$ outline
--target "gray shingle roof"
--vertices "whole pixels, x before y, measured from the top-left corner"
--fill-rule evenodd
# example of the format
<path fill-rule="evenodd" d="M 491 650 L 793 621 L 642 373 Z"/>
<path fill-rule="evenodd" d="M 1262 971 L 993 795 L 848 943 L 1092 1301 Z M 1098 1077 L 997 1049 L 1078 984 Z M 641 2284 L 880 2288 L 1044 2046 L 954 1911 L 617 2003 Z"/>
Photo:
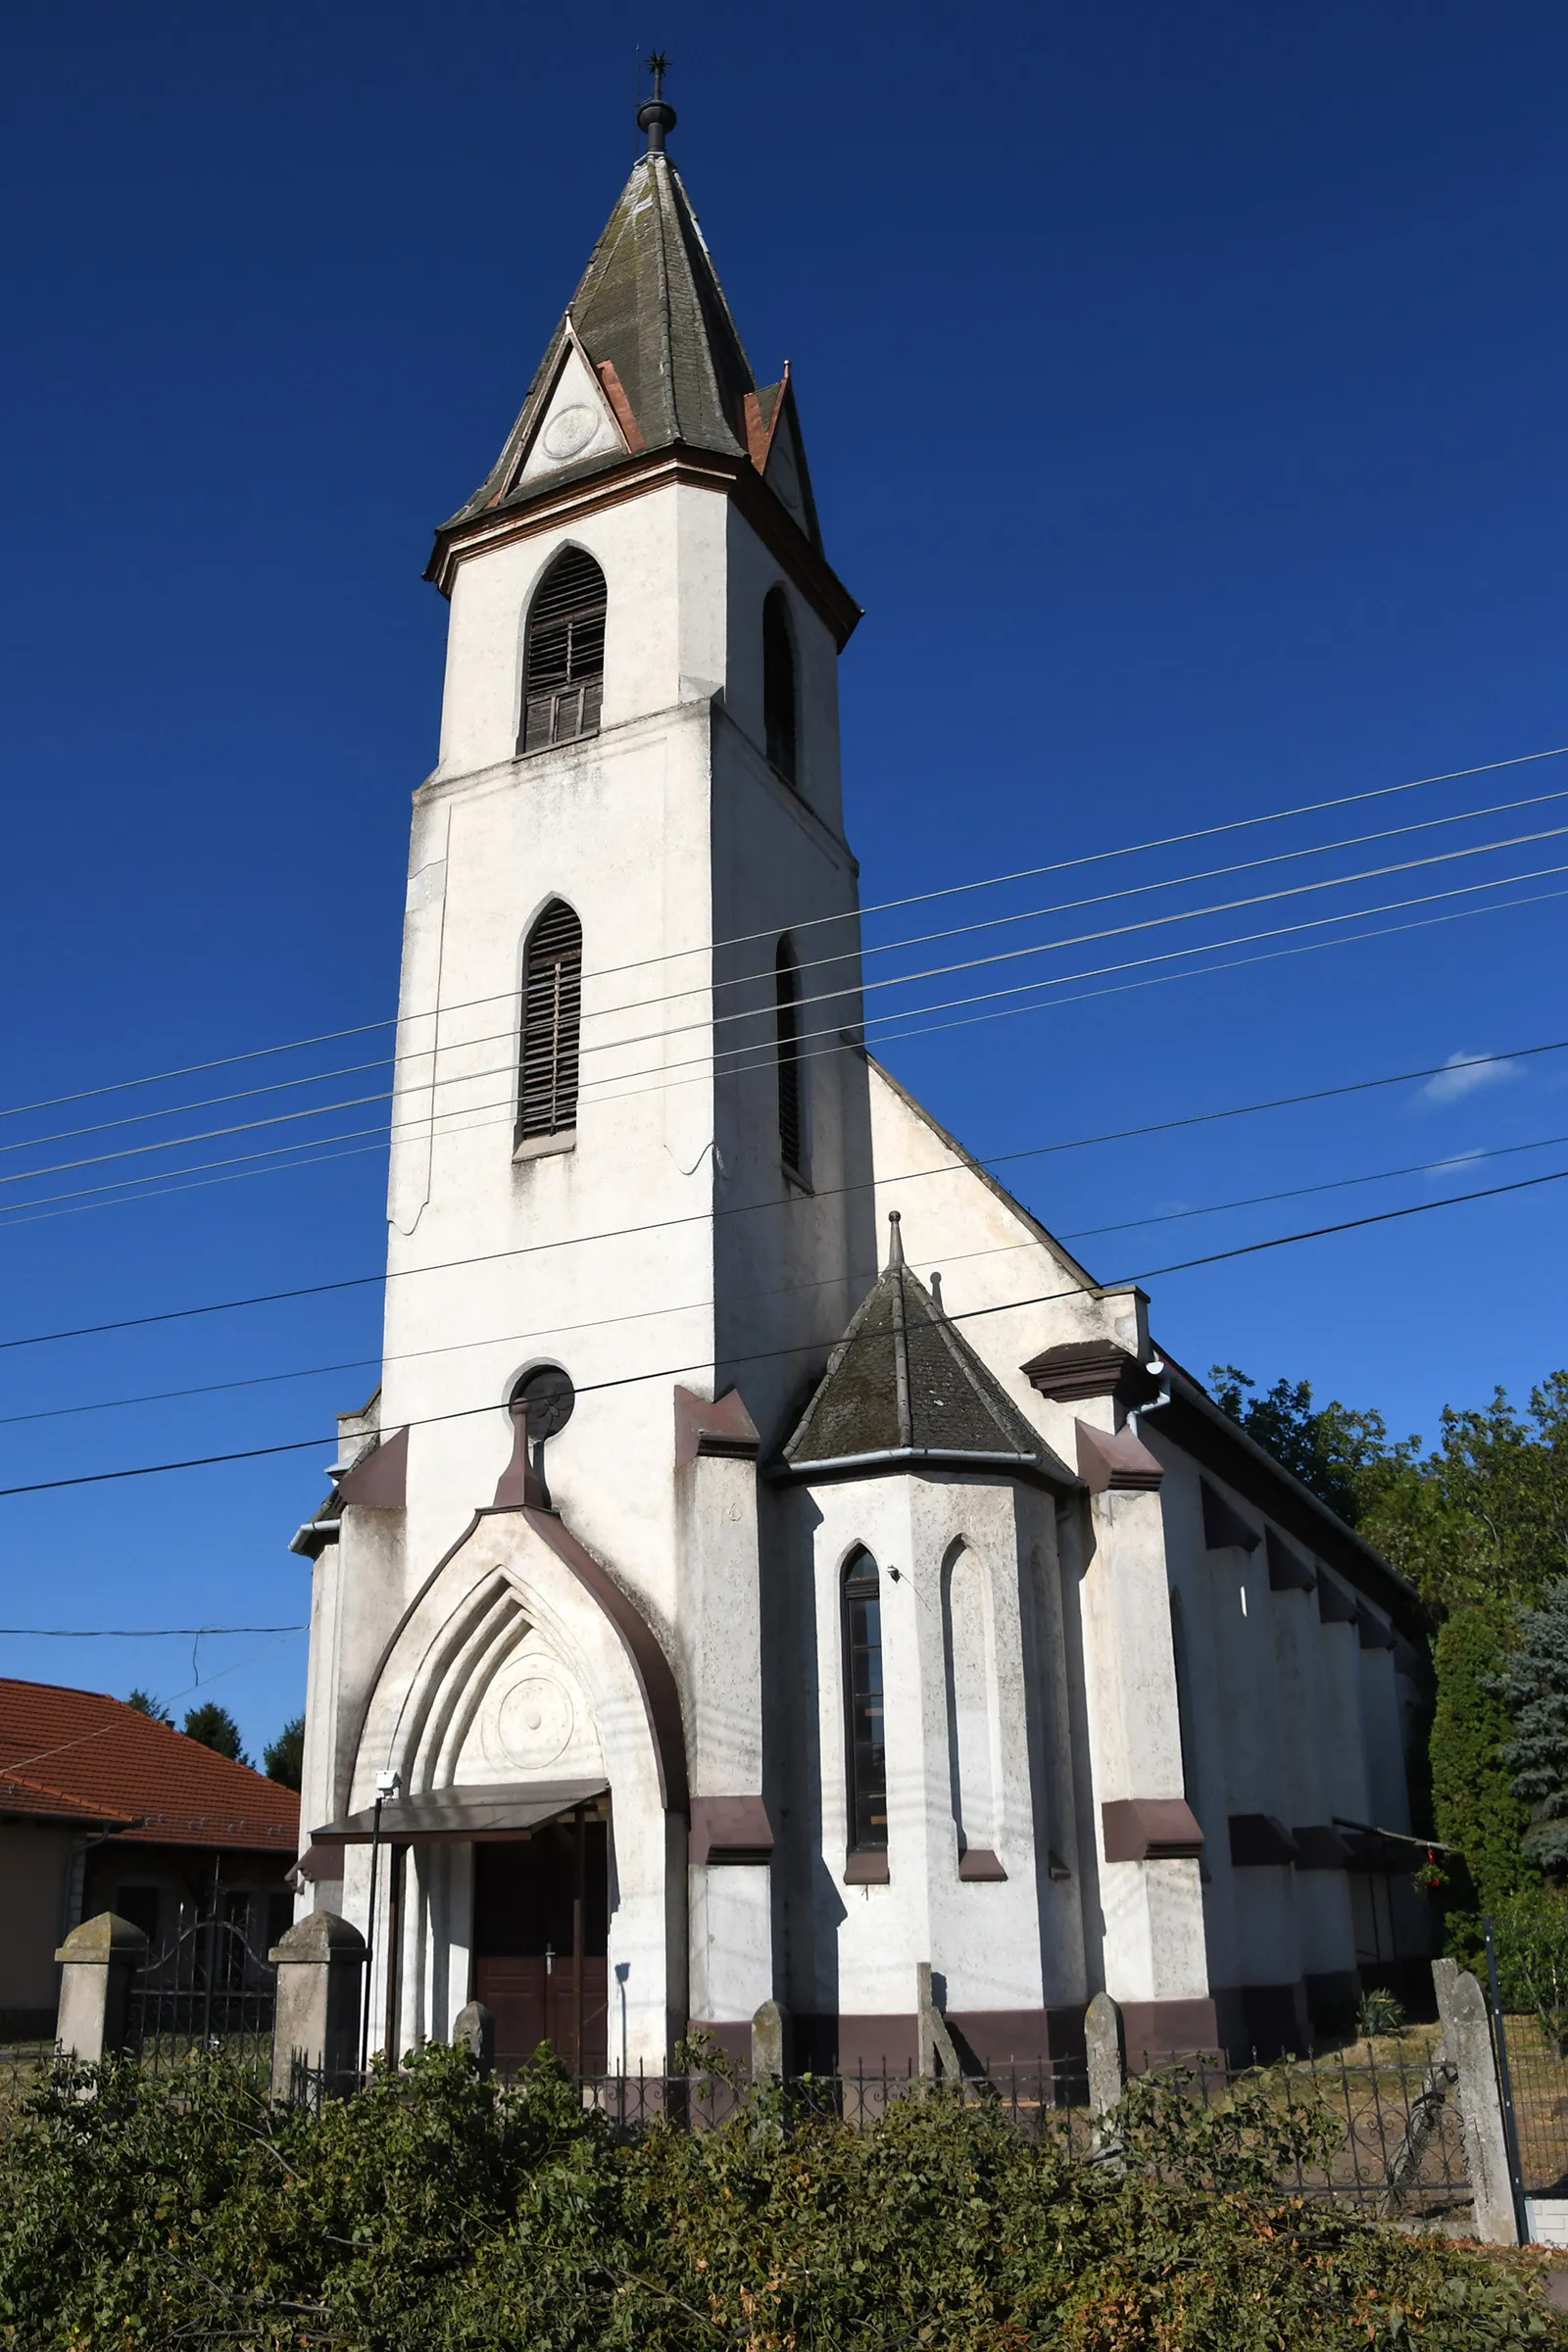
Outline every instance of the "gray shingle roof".
<path fill-rule="evenodd" d="M 784 1447 L 785 1460 L 795 1469 L 884 1453 L 1006 1456 L 1067 1488 L 1078 1483 L 938 1307 L 931 1294 L 904 1263 L 895 1215 L 890 1260 L 833 1353 L 801 1421 Z"/>
<path fill-rule="evenodd" d="M 756 381 L 692 207 L 674 165 L 661 152 L 638 159 L 589 261 L 569 307 L 570 321 L 595 367 L 612 366 L 647 449 L 680 444 L 737 459 L 751 455 L 744 404 Z M 483 484 L 443 529 L 490 509 L 523 504 L 545 486 L 536 481 L 510 490 L 519 458 L 553 387 L 566 324 L 564 318 L 544 356 L 506 447 Z M 577 470 L 585 476 L 623 460 L 613 453 L 590 458 Z M 567 468 L 553 472 L 547 487 L 556 489 Z"/>

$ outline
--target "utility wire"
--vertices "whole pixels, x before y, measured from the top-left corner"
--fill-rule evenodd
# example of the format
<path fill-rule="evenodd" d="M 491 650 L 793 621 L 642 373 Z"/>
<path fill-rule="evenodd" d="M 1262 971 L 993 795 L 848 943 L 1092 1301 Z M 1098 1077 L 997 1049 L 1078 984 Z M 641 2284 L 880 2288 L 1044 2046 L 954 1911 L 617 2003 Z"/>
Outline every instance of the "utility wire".
<path fill-rule="evenodd" d="M 0 1352 L 320 1296 L 409 1277 L 457 1270 L 617 1239 L 640 1238 L 648 1234 L 777 1208 L 778 1200 L 723 1204 L 676 1217 L 607 1229 L 419 1266 L 379 1269 L 375 1272 L 102 1322 L 0 1340 Z M 1270 1110 L 1369 1092 L 1443 1074 L 1453 1065 L 1446 1062 L 1275 1098 L 978 1157 L 957 1158 L 943 1167 L 818 1190 L 812 1197 L 819 1200 L 852 1196 L 891 1182 L 907 1183 L 978 1169 L 993 1169 L 1018 1161 L 1257 1114 Z M 1466 1068 L 1537 1057 L 1568 1048 L 1568 1038 L 1466 1059 Z"/>
<path fill-rule="evenodd" d="M 253 1176 L 312 1168 L 345 1157 L 384 1152 L 406 1126 L 418 1130 L 428 1125 L 441 1140 L 481 1132 L 499 1125 L 515 1123 L 515 1105 L 510 1095 L 505 1102 L 435 1113 L 424 1112 L 412 1121 L 376 1125 L 322 1139 L 304 1139 L 270 1152 L 239 1154 L 227 1159 L 138 1177 L 128 1177 L 75 1192 L 0 1204 L 0 1229 L 142 1200 L 155 1200 L 190 1190 L 246 1179 Z M 1507 910 L 1567 897 L 1568 891 L 1556 890 L 1422 918 L 1409 922 L 1386 925 L 1354 934 L 1205 964 L 1186 971 L 1160 973 L 1151 978 L 1084 991 L 1045 1003 L 1037 1001 L 948 1021 L 927 1022 L 923 1028 L 880 1031 L 873 1041 L 877 1046 L 1054 1009 L 1115 995 L 1190 980 L 1408 932 L 1477 915 Z M 798 1064 L 863 1049 L 859 1040 L 839 1032 L 837 1043 L 796 1054 Z M 612 1102 L 635 1098 L 638 1094 L 664 1090 L 658 1088 L 632 1089 L 603 1099 Z M 1325 917 L 1287 930 L 1317 928 L 1326 922 L 1356 918 Z M 1134 968 L 1165 958 L 1155 957 L 1103 968 L 1107 970 Z M 1060 980 L 1031 984 L 1031 990 L 1072 984 L 1073 975 Z M 1207 949 L 1178 952 L 1207 954 L 1236 942 L 1214 942 Z M 918 1016 L 913 1012 L 883 1015 L 884 1021 L 914 1019 Z M 1393 903 L 1394 906 L 1430 902 L 1419 899 Z M 1493 888 L 1494 884 L 1466 885 L 1466 891 Z M 224 1174 L 203 1173 L 212 1169 L 238 1171 Z M 159 1188 L 132 1191 L 132 1186 Z M 449 1123 L 460 1119 L 466 1122 L 461 1126 Z M 989 996 L 971 1001 L 990 1002 Z"/>
<path fill-rule="evenodd" d="M 0 1627 L 0 1637 L 37 1639 L 123 1639 L 192 1637 L 203 1638 L 229 1635 L 280 1635 L 310 1631 L 307 1623 L 279 1626 L 206 1626 L 158 1629 L 135 1628 L 127 1629 L 55 1629 L 21 1627 Z"/>
<path fill-rule="evenodd" d="M 1335 809 L 1568 755 L 1565 745 L 1280 809 L 923 892 L 906 895 L 825 916 L 799 919 L 783 927 L 799 933 L 830 922 L 854 919 L 1058 872 Z M 0 1108 L 0 1117 L 12 1117 L 260 1059 L 395 1026 L 396 1014 L 271 1045 Z M 771 931 L 744 933 L 689 949 L 672 949 L 600 971 L 599 978 L 690 955 L 710 954 L 774 935 Z M 446 1007 L 447 1012 L 465 1008 L 459 1004 Z"/>
<path fill-rule="evenodd" d="M 1145 932 L 1150 929 L 1223 914 L 1393 874 L 1420 870 L 1433 865 L 1568 834 L 1568 824 L 1542 832 L 1389 865 L 1141 920 L 980 957 L 974 957 L 869 984 L 861 990 L 845 989 L 799 999 L 796 1010 L 894 987 L 905 987 L 935 978 Z M 1306 922 L 1218 942 L 1200 943 L 1113 965 L 1041 981 L 1016 983 L 1007 988 L 871 1016 L 887 1021 L 911 1020 L 931 1011 L 944 1010 L 1042 989 L 1071 986 L 1077 980 L 1189 956 L 1202 955 L 1305 928 L 1361 920 L 1373 915 L 1481 891 L 1510 887 L 1514 883 L 1568 870 L 1568 866 L 1555 866 L 1455 887 L 1452 891 L 1420 895 L 1373 906 L 1309 918 Z M 24 1185 L 52 1175 L 104 1166 L 351 1110 L 395 1099 L 397 1089 L 382 1089 L 363 1096 L 287 1111 L 9 1173 L 0 1178 L 0 1187 Z M 777 1038 L 771 1034 L 755 1041 L 689 1056 L 685 1062 L 665 1063 L 583 1080 L 584 1087 L 605 1089 L 646 1076 L 656 1083 L 641 1092 L 663 1091 L 676 1082 L 669 1073 L 683 1069 L 710 1069 L 723 1076 L 719 1065 L 744 1055 L 762 1056 L 770 1063 L 778 1054 Z M 738 1019 L 758 1023 L 771 1021 L 772 1007 L 728 1014 L 581 1049 L 582 1054 L 623 1052 L 636 1045 L 666 1041 L 687 1031 L 716 1029 Z M 492 1077 L 514 1077 L 512 1062 L 455 1074 L 427 1084 L 475 1084 Z M 422 1127 L 437 1117 L 459 1117 L 503 1106 L 487 1103 L 448 1112 L 424 1111 L 395 1125 Z M 838 1023 L 801 1033 L 801 1044 L 837 1033 Z M 601 1097 L 609 1101 L 626 1100 L 624 1093 Z M 424 1093 L 423 1085 L 407 1093 Z"/>
<path fill-rule="evenodd" d="M 711 1298 L 621 1313 L 599 1315 L 574 1324 L 554 1323 L 528 1333 L 504 1332 L 432 1347 L 192 1385 L 174 1390 L 92 1400 L 0 1416 L 0 1428 L 220 1395 L 348 1372 L 407 1363 L 487 1348 L 532 1346 L 589 1331 L 713 1310 Z M 1568 1145 L 1568 1133 L 1484 1151 L 1122 1220 L 1116 1223 L 1052 1234 L 1054 1242 L 1064 1243 L 1219 1214 L 1414 1175 L 1455 1173 L 1495 1159 Z M 837 1274 L 731 1296 L 728 1306 L 747 1306 L 842 1284 L 844 1276 Z M 973 1250 L 939 1253 L 942 1269 L 1040 1246 L 1036 1238 Z M 910 1265 L 936 1264 L 938 1258 L 910 1254 Z M 237 1631 L 284 1631 L 289 1629 L 245 1628 Z"/>
<path fill-rule="evenodd" d="M 1464 1194 L 1454 1195 L 1248 1244 L 1130 1274 L 1112 1282 L 1088 1286 L 1102 1296 L 1173 1273 L 1197 1268 L 1568 1180 L 1568 1168 Z M 199 1457 L 131 1466 L 0 1488 L 3 1498 L 263 1458 L 317 1448 L 326 1442 L 320 1432 L 308 1438 Z M 709 1371 L 712 1357 L 704 1360 L 578 1385 L 577 1396 Z M 945 1320 L 956 1324 L 1085 1295 L 1081 1286 L 947 1314 Z M 812 1341 L 724 1357 L 725 1364 L 755 1363 L 789 1356 L 821 1354 L 826 1344 Z M 427 1427 L 505 1410 L 494 1397 L 479 1405 L 413 1419 L 401 1427 Z M 856 1340 L 876 1341 L 879 1334 L 859 1334 Z M 836 1346 L 857 1344 L 847 1338 Z"/>
<path fill-rule="evenodd" d="M 1035 919 L 1090 906 L 1109 904 L 1155 891 L 1171 889 L 1362 845 L 1568 798 L 1568 789 L 1458 812 L 1184 875 L 1159 879 L 1043 907 L 989 917 L 894 942 L 858 947 L 796 966 L 798 972 L 910 948 Z M 0 1156 L 41 1149 L 50 1145 L 191 1113 L 385 1068 L 397 1069 L 406 1062 L 424 1060 L 490 1043 L 515 1044 L 515 1024 L 510 1022 L 505 1030 L 458 1040 L 436 1039 L 432 1044 L 304 1076 L 271 1082 L 183 1103 L 128 1113 L 122 1116 L 0 1145 Z M 604 1019 L 627 1012 L 647 1012 L 662 1004 L 682 1003 L 705 991 L 694 983 L 661 997 L 635 999 L 619 1005 L 598 1006 L 584 1003 L 582 1019 Z M 406 1015 L 408 1022 L 436 1022 L 458 1011 L 501 1002 L 514 1003 L 518 992 L 514 988 L 490 997 L 432 1006 L 426 1011 Z M 710 982 L 712 992 L 774 980 L 775 972 L 769 969 Z M 464 1083 L 470 1072 L 454 1077 L 431 1076 L 430 1086 Z M 343 1105 L 323 1104 L 315 1112 L 299 1112 L 294 1116 L 326 1115 Z M 903 975 L 876 986 L 900 986 Z M 726 1017 L 745 1019 L 759 1016 L 755 1011 Z M 593 971 L 585 976 L 590 983 L 604 975 Z M 829 992 L 833 997 L 850 992 L 846 990 Z M 586 1050 L 613 1050 L 609 1045 Z"/>

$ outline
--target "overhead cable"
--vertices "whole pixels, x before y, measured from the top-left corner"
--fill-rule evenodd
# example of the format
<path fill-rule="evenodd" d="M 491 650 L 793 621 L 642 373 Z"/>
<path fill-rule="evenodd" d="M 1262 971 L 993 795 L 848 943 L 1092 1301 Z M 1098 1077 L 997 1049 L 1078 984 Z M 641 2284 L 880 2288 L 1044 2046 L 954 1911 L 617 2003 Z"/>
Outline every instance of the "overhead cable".
<path fill-rule="evenodd" d="M 349 1372 L 409 1363 L 489 1348 L 537 1346 L 580 1333 L 713 1310 L 716 1302 L 710 1298 L 619 1313 L 601 1314 L 578 1323 L 552 1323 L 530 1332 L 488 1333 L 474 1339 L 186 1386 L 178 1389 L 98 1399 L 0 1416 L 1 1428 L 231 1393 Z M 1115 1223 L 1051 1233 L 1053 1242 L 1061 1244 L 1223 1213 L 1417 1175 L 1455 1173 L 1495 1159 L 1568 1145 L 1568 1134 L 1229 1200 L 1123 1219 Z M 912 1267 L 941 1264 L 942 1269 L 1042 1246 L 1034 1238 L 968 1250 L 908 1255 Z M 725 1304 L 731 1309 L 842 1284 L 841 1273 L 729 1296 Z M 241 1631 L 273 1631 L 290 1629 L 247 1628 Z"/>
<path fill-rule="evenodd" d="M 1142 842 L 891 899 L 825 916 L 800 919 L 784 927 L 800 932 L 828 922 L 871 915 L 1112 859 L 1146 854 L 1270 823 L 1276 823 L 1568 755 L 1568 745 L 1466 766 L 1394 784 L 1250 815 Z M 260 1059 L 394 1026 L 396 1014 L 295 1039 L 37 1100 L 32 1102 L 0 1107 L 0 1117 L 11 1117 Z M 671 949 L 616 966 L 605 967 L 600 977 L 672 960 L 682 955 L 709 954 L 774 935 L 771 931 L 744 933 L 686 949 Z"/>
<path fill-rule="evenodd" d="M 0 1340 L 0 1352 L 311 1298 L 411 1277 L 457 1270 L 583 1246 L 777 1209 L 779 1203 L 773 1200 L 722 1204 L 677 1217 L 618 1227 L 408 1268 L 381 1268 L 367 1274 L 56 1330 Z M 815 1200 L 849 1197 L 890 1182 L 909 1183 L 980 1169 L 994 1169 L 1024 1160 L 1259 1114 L 1272 1110 L 1365 1093 L 1446 1074 L 1453 1065 L 1445 1062 L 1241 1104 L 1015 1150 L 983 1157 L 965 1155 L 940 1168 L 913 1171 L 896 1178 L 868 1179 L 816 1192 Z M 1568 1038 L 1467 1058 L 1466 1068 L 1530 1059 L 1568 1049 Z"/>
<path fill-rule="evenodd" d="M 1420 1202 L 1231 1248 L 1123 1276 L 1115 1281 L 1088 1286 L 1097 1295 L 1112 1294 L 1160 1277 L 1490 1199 L 1535 1189 L 1568 1179 L 1568 1168 L 1435 1200 Z M 0 1499 L 317 1449 L 326 1442 L 319 1432 L 309 1438 L 197 1457 L 129 1466 L 0 1488 Z M 711 1355 L 700 1361 L 578 1384 L 576 1396 L 707 1372 L 713 1361 Z M 955 1324 L 1084 1296 L 1084 1285 L 950 1313 L 944 1319 Z M 724 1356 L 725 1364 L 734 1365 L 824 1353 L 824 1344 L 815 1341 Z M 505 1411 L 501 1401 L 493 1397 L 479 1405 L 414 1418 L 399 1427 L 427 1427 Z M 859 1341 L 880 1343 L 881 1334 L 848 1335 L 836 1345 L 844 1348 Z"/>
<path fill-rule="evenodd" d="M 904 976 L 799 1000 L 798 1009 L 936 978 L 1145 932 L 1150 929 L 1261 906 L 1393 873 L 1403 873 L 1503 848 L 1568 835 L 1568 824 L 1537 834 L 1370 869 L 1335 880 L 1324 880 L 1101 929 L 982 957 L 969 958 Z M 1034 991 L 1071 986 L 1078 980 L 1285 935 L 1298 930 L 1353 922 L 1374 915 L 1568 871 L 1566 864 L 1458 886 L 1452 891 L 1424 894 L 1217 942 L 1203 943 L 1042 981 L 1016 983 L 1007 988 L 872 1015 L 886 1023 L 912 1020 L 932 1011 L 946 1010 Z M 28 1184 L 48 1176 L 108 1165 L 351 1110 L 395 1099 L 396 1089 L 383 1089 L 361 1096 L 127 1147 L 0 1176 L 0 1188 Z M 719 1070 L 717 1065 L 748 1055 L 773 1061 L 778 1051 L 776 1038 L 770 1034 L 757 1040 L 691 1056 L 684 1062 L 662 1063 L 581 1081 L 584 1089 L 623 1088 L 627 1081 L 648 1077 L 655 1086 L 638 1091 L 664 1091 L 677 1081 L 670 1074 L 683 1069 Z M 771 1009 L 755 1008 L 743 1014 L 729 1014 L 582 1049 L 582 1053 L 612 1053 L 681 1035 L 684 1030 L 714 1029 L 739 1019 L 761 1024 L 771 1019 Z M 430 1080 L 429 1085 L 474 1084 L 491 1077 L 513 1077 L 510 1062 Z M 470 1116 L 461 1108 L 450 1112 L 425 1111 L 400 1124 L 422 1128 L 434 1118 Z M 800 1044 L 837 1034 L 838 1023 L 801 1033 Z M 627 1100 L 625 1092 L 601 1095 L 604 1101 Z M 471 1107 L 486 1110 L 503 1106 L 484 1104 Z"/>

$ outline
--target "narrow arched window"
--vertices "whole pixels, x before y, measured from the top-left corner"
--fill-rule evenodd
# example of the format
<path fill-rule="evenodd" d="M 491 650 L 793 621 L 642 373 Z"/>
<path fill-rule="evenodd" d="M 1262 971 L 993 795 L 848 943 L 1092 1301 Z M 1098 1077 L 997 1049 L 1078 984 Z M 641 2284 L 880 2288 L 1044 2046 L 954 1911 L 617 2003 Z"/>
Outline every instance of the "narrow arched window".
<path fill-rule="evenodd" d="M 529 934 L 524 956 L 516 1140 L 561 1134 L 575 1128 L 578 1086 L 581 999 L 582 936 L 579 918 L 564 901 L 552 900 L 542 910 Z"/>
<path fill-rule="evenodd" d="M 797 694 L 795 655 L 786 596 L 782 587 L 774 587 L 765 598 L 762 611 L 763 709 L 765 748 L 768 760 L 793 785 L 797 779 Z"/>
<path fill-rule="evenodd" d="M 870 1553 L 859 1547 L 846 1563 L 843 1578 L 843 1620 L 848 1721 L 847 1734 L 850 1844 L 853 1850 L 884 1850 L 888 1842 L 887 1787 L 884 1736 L 883 1678 L 878 1569 Z"/>
<path fill-rule="evenodd" d="M 518 749 L 526 753 L 597 733 L 599 727 L 603 693 L 607 590 L 604 574 L 592 557 L 580 549 L 568 548 L 549 566 L 536 593 L 529 616 L 525 647 L 523 718 Z"/>
<path fill-rule="evenodd" d="M 786 1167 L 799 1173 L 804 1169 L 800 1055 L 800 979 L 795 955 L 787 937 L 780 939 L 775 961 L 776 1044 L 780 1152 Z"/>

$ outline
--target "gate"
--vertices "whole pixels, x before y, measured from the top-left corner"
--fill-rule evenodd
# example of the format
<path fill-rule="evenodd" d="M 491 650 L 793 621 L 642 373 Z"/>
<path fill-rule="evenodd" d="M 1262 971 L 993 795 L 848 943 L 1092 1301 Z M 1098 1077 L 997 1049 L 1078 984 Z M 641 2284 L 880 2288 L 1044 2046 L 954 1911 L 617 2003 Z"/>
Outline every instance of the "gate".
<path fill-rule="evenodd" d="M 240 2063 L 270 2067 L 276 1971 L 264 1952 L 255 1951 L 236 1922 L 215 1917 L 195 1922 L 158 1955 L 150 1955 L 133 1980 L 128 1996 L 125 2046 L 149 2072 L 165 2072 L 198 2052 L 220 2052 Z"/>

